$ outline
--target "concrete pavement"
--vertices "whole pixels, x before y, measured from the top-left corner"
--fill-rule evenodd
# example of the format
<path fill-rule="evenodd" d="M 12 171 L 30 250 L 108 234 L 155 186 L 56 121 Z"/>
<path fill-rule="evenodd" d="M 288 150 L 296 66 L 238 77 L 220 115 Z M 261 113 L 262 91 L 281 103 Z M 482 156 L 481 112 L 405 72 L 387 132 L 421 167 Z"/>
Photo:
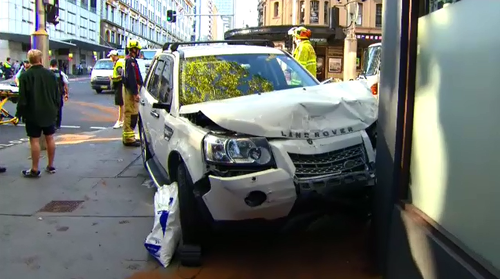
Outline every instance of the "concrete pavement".
<path fill-rule="evenodd" d="M 7 173 L 0 175 L 0 252 L 0 278 L 10 279 L 17 278 L 44 278 L 65 279 L 78 278 L 123 279 L 138 271 L 158 266 L 148 255 L 143 245 L 143 241 L 152 228 L 153 202 L 154 189 L 149 189 L 141 185 L 148 177 L 139 158 L 140 150 L 124 148 L 120 140 L 120 130 L 104 130 L 96 133 L 77 135 L 65 135 L 58 138 L 56 165 L 58 173 L 52 175 L 44 173 L 40 179 L 28 179 L 20 177 L 20 171 L 30 165 L 29 156 L 29 147 L 25 144 L 17 145 L 0 151 L 0 163 L 8 168 Z M 42 209 L 55 200 L 57 204 Z M 42 158 L 40 168 L 47 162 Z"/>

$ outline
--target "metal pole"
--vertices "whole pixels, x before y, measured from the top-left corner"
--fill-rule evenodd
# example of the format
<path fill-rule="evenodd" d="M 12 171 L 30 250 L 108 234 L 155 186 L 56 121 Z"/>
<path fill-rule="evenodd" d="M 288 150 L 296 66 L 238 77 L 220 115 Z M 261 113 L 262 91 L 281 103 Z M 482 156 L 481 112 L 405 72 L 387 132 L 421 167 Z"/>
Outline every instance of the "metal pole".
<path fill-rule="evenodd" d="M 298 5 L 297 1 L 299 0 L 293 0 L 292 7 L 292 25 L 294 25 L 294 27 L 297 23 L 297 12 L 298 6 L 296 5 Z"/>
<path fill-rule="evenodd" d="M 355 30 L 358 10 L 357 2 L 353 2 L 349 2 L 346 6 L 347 11 L 348 27 L 346 31 L 346 37 L 344 41 L 343 74 L 343 80 L 348 81 L 356 78 L 356 71 L 357 49 L 357 42 Z"/>
<path fill-rule="evenodd" d="M 32 41 L 31 48 L 40 50 L 42 53 L 42 62 L 43 66 L 47 68 L 49 65 L 49 41 L 48 34 L 46 30 L 46 14 L 45 9 L 44 0 L 35 0 L 35 29 L 32 35 Z M 46 150 L 46 143 L 45 136 L 42 135 L 40 138 L 40 146 L 41 150 Z"/>

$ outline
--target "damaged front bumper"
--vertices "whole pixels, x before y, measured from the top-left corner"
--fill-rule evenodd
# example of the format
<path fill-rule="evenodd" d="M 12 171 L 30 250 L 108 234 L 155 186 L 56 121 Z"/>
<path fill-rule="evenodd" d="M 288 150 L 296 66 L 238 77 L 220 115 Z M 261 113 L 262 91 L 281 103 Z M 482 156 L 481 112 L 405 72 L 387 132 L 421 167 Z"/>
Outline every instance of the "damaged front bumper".
<path fill-rule="evenodd" d="M 346 194 L 353 192 L 360 192 L 368 186 L 372 186 L 375 180 L 373 159 L 374 153 L 368 138 L 365 133 L 361 135 L 351 135 L 318 141 L 315 146 L 302 142 L 291 140 L 269 141 L 277 164 L 274 168 L 253 172 L 241 173 L 229 176 L 208 175 L 210 186 L 202 196 L 203 201 L 214 221 L 236 221 L 256 219 L 274 220 L 288 216 L 298 201 L 306 200 L 310 195 L 322 196 L 327 200 L 334 200 Z"/>

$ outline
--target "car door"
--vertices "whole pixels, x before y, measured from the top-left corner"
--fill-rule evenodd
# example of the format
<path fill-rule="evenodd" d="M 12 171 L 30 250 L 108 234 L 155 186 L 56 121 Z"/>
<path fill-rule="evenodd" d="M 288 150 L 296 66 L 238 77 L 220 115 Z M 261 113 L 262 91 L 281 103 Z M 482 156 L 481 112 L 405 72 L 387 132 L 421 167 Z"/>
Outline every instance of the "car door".
<path fill-rule="evenodd" d="M 151 147 L 153 147 L 152 151 L 155 153 L 155 140 L 158 138 L 156 134 L 163 131 L 158 130 L 160 120 L 160 116 L 157 109 L 155 109 L 151 106 L 155 103 L 159 101 L 159 91 L 161 79 L 161 74 L 164 68 L 165 62 L 157 58 L 153 63 L 150 71 L 147 77 L 147 81 L 146 88 L 142 89 L 143 93 L 140 102 L 140 113 L 144 129 L 145 129 L 145 135 Z"/>
<path fill-rule="evenodd" d="M 161 154 L 157 153 L 157 157 L 160 163 L 166 171 L 168 158 L 171 148 L 170 144 L 170 140 L 174 132 L 172 123 L 175 119 L 167 109 L 159 111 L 162 126 L 158 128 L 163 129 L 157 135 L 159 139 L 155 140 L 157 150 L 161 150 Z M 159 94 L 159 101 L 165 103 L 171 103 L 172 98 L 173 84 L 173 77 L 174 59 L 172 55 L 165 55 L 164 59 L 165 65 L 161 77 L 161 83 Z"/>

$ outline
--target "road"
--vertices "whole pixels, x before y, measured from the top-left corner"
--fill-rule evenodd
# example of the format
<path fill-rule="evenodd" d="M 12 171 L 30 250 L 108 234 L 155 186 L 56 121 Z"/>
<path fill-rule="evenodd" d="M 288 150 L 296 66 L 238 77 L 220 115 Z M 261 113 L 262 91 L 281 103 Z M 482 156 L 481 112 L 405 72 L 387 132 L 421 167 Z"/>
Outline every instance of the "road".
<path fill-rule="evenodd" d="M 117 110 L 114 104 L 114 95 L 110 92 L 104 92 L 100 94 L 96 94 L 90 87 L 90 78 L 82 78 L 70 81 L 70 100 L 64 104 L 62 127 L 58 133 L 65 134 L 70 134 L 103 129 L 110 127 L 115 123 L 117 116 Z M 14 145 L 27 140 L 23 123 L 17 126 L 9 125 L 0 125 L 0 149 Z M 16 105 L 9 102 L 4 106 L 11 114 L 15 114 Z"/>

